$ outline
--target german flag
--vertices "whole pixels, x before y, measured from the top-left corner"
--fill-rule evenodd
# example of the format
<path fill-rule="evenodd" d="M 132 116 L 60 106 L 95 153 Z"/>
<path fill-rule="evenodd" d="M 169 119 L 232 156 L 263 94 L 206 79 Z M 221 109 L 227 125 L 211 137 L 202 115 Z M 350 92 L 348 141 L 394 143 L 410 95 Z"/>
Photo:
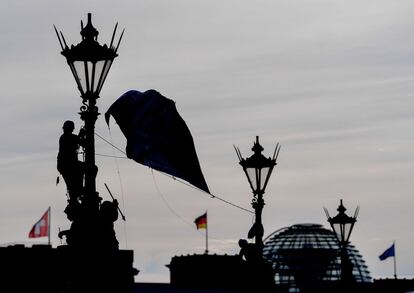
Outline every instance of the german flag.
<path fill-rule="evenodd" d="M 197 229 L 207 229 L 207 212 L 202 215 L 196 218 L 194 222 L 196 225 Z"/>

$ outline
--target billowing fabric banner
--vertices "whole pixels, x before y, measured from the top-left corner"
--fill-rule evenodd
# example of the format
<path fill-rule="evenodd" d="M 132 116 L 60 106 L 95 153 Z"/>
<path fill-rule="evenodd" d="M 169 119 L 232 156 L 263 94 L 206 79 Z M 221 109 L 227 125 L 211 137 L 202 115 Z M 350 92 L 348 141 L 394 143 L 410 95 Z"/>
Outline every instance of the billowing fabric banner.
<path fill-rule="evenodd" d="M 114 102 L 105 114 L 106 121 L 109 125 L 110 116 L 113 116 L 127 140 L 126 152 L 128 157 L 144 165 L 182 179 L 203 190 L 210 193 L 200 167 L 192 136 L 185 122 L 178 113 L 175 106 L 175 102 L 163 96 L 155 90 L 149 90 L 144 92 L 140 92 L 135 90 L 130 90 L 124 94 Z"/>

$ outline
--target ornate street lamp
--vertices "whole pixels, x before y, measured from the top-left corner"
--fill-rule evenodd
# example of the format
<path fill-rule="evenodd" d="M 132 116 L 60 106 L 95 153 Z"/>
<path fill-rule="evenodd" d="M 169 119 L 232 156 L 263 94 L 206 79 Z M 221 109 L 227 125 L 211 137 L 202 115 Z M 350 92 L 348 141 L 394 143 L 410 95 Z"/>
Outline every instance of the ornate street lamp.
<path fill-rule="evenodd" d="M 353 281 L 352 268 L 352 264 L 348 258 L 347 247 L 349 240 L 351 234 L 359 212 L 359 207 L 356 208 L 355 212 L 353 217 L 349 216 L 345 213 L 346 209 L 343 204 L 342 198 L 340 204 L 337 210 L 338 214 L 331 218 L 328 211 L 325 207 L 324 209 L 327 217 L 332 229 L 335 234 L 339 244 L 341 253 L 341 279 L 344 283 L 348 284 Z"/>
<path fill-rule="evenodd" d="M 116 25 L 112 37 L 110 45 L 101 45 L 98 41 L 98 31 L 93 27 L 91 19 L 91 13 L 88 13 L 88 20 L 85 27 L 81 20 L 81 32 L 82 40 L 79 44 L 68 46 L 61 31 L 59 34 L 55 26 L 55 30 L 62 50 L 61 54 L 65 56 L 83 100 L 83 104 L 80 109 L 80 117 L 84 121 L 85 137 L 85 143 L 84 147 L 85 153 L 85 180 L 84 201 L 96 208 L 99 203 L 99 198 L 96 189 L 96 180 L 97 168 L 95 165 L 95 152 L 94 133 L 95 123 L 99 114 L 96 102 L 114 59 L 117 55 L 117 51 L 124 32 L 123 30 L 115 48 L 114 41 L 118 23 Z"/>
<path fill-rule="evenodd" d="M 259 142 L 259 137 L 256 135 L 256 140 L 252 148 L 254 153 L 251 157 L 244 159 L 241 154 L 239 148 L 235 147 L 235 149 L 239 159 L 239 163 L 242 167 L 246 175 L 253 193 L 252 207 L 255 209 L 255 222 L 248 234 L 248 238 L 255 238 L 255 244 L 258 251 L 262 252 L 263 244 L 263 234 L 264 232 L 262 222 L 262 212 L 264 205 L 263 195 L 273 170 L 276 164 L 280 149 L 280 145 L 277 144 L 272 158 L 267 158 L 262 154 L 263 148 Z"/>
<path fill-rule="evenodd" d="M 57 284 L 61 284 L 63 292 L 129 292 L 133 285 L 133 277 L 138 272 L 132 267 L 133 257 L 132 251 L 119 250 L 119 243 L 117 239 L 113 224 L 118 218 L 118 204 L 111 195 L 113 202 L 107 201 L 102 202 L 96 189 L 96 177 L 98 168 L 95 164 L 95 148 L 94 133 L 95 123 L 99 115 L 96 103 L 106 78 L 113 62 L 117 55 L 117 51 L 124 32 L 120 36 L 115 47 L 114 42 L 117 26 L 115 26 L 110 45 L 101 45 L 98 41 L 98 31 L 93 27 L 90 13 L 88 13 L 88 20 L 85 27 L 81 21 L 81 42 L 76 45 L 68 46 L 62 32 L 55 30 L 62 50 L 61 54 L 65 57 L 74 77 L 82 99 L 82 105 L 80 109 L 80 117 L 83 122 L 84 135 L 79 135 L 78 139 L 72 138 L 70 144 L 66 141 L 66 146 L 70 145 L 71 149 L 65 151 L 70 152 L 79 145 L 83 146 L 84 154 L 84 162 L 79 162 L 76 156 L 76 168 L 69 166 L 65 181 L 68 188 L 68 181 L 73 185 L 76 178 L 76 196 L 69 195 L 68 205 L 65 210 L 67 217 L 72 223 L 69 230 L 60 231 L 58 237 L 66 236 L 67 245 L 63 247 L 57 258 L 58 268 L 63 269 L 61 279 Z"/>
<path fill-rule="evenodd" d="M 91 19 L 91 13 L 88 13 L 88 20 L 87 24 L 84 28 L 81 20 L 81 31 L 82 41 L 75 46 L 73 45 L 69 48 L 62 33 L 59 34 L 55 28 L 62 50 L 61 54 L 66 57 L 69 66 L 73 74 L 82 98 L 90 99 L 90 96 L 94 96 L 98 98 L 104 82 L 115 57 L 117 57 L 117 51 L 124 32 L 121 35 L 115 48 L 113 44 L 117 26 L 116 24 L 109 48 L 106 44 L 102 45 L 98 43 L 98 36 L 99 32 L 93 27 Z"/>

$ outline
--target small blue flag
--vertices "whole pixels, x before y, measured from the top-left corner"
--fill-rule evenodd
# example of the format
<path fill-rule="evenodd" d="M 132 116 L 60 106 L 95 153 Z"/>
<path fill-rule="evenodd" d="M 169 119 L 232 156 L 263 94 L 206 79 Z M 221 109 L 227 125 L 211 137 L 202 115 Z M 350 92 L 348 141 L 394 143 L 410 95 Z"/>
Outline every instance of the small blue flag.
<path fill-rule="evenodd" d="M 395 257 L 395 243 L 393 243 L 391 247 L 390 247 L 382 253 L 379 257 L 380 260 L 382 261 L 388 258 L 389 257 Z"/>

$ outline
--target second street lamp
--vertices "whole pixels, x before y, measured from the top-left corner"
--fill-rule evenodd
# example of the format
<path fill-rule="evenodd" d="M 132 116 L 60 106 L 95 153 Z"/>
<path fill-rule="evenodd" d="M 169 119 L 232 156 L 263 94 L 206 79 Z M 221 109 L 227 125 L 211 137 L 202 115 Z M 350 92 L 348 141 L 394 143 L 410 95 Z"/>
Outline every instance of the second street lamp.
<path fill-rule="evenodd" d="M 264 205 L 263 195 L 275 165 L 280 151 L 280 145 L 277 144 L 272 158 L 267 158 L 262 154 L 263 148 L 259 142 L 259 137 L 256 135 L 256 140 L 253 146 L 252 150 L 254 153 L 251 157 L 243 158 L 239 149 L 236 146 L 235 149 L 239 159 L 239 163 L 242 167 L 246 175 L 253 193 L 252 207 L 255 209 L 255 222 L 248 234 L 248 238 L 255 238 L 255 244 L 258 251 L 262 254 L 263 244 L 263 237 L 264 231 L 262 223 L 262 212 Z"/>
<path fill-rule="evenodd" d="M 355 212 L 353 217 L 349 216 L 345 213 L 346 209 L 343 204 L 342 198 L 339 206 L 337 209 L 338 213 L 335 217 L 330 217 L 328 210 L 324 208 L 327 217 L 332 229 L 336 236 L 340 247 L 341 257 L 341 281 L 347 284 L 353 281 L 352 268 L 352 264 L 348 257 L 347 248 L 349 240 L 351 234 L 359 212 L 359 207 L 356 208 Z"/>

